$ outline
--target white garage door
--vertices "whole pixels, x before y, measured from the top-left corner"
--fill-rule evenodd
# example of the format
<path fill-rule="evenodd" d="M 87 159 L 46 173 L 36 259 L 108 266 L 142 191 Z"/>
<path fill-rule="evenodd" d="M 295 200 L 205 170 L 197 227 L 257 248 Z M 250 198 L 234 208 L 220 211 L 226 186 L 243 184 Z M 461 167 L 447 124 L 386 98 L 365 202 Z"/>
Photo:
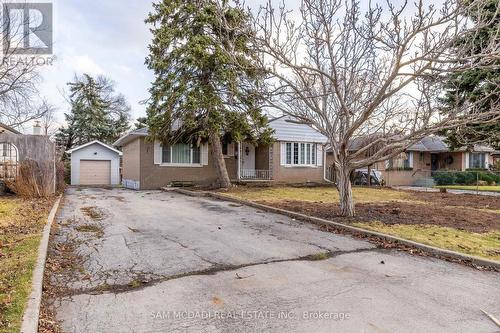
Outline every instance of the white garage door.
<path fill-rule="evenodd" d="M 111 185 L 111 161 L 85 160 L 80 160 L 80 185 Z"/>

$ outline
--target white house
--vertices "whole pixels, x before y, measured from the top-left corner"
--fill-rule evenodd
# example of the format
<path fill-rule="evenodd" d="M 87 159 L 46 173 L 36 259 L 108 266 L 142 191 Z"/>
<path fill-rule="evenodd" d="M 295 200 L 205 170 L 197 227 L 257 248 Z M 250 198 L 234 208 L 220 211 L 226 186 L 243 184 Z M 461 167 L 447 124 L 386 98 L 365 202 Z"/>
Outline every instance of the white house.
<path fill-rule="evenodd" d="M 96 140 L 77 147 L 66 152 L 71 155 L 71 185 L 120 185 L 120 161 L 122 153 L 118 150 L 101 142 Z"/>

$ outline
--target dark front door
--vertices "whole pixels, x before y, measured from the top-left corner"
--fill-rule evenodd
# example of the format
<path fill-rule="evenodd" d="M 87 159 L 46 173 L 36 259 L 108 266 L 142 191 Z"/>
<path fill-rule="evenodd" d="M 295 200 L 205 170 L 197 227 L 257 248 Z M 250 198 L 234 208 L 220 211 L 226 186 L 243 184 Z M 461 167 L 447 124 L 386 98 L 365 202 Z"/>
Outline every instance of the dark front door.
<path fill-rule="evenodd" d="M 431 154 L 431 169 L 432 171 L 436 171 L 438 168 L 438 155 L 436 154 Z"/>

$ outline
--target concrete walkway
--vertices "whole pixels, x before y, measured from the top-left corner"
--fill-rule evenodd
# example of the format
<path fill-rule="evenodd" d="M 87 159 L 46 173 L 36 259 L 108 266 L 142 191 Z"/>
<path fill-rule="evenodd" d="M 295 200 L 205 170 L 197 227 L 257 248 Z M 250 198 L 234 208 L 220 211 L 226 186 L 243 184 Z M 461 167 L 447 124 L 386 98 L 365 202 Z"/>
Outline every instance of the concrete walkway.
<path fill-rule="evenodd" d="M 491 196 L 500 197 L 500 192 L 480 191 L 467 190 L 451 189 L 447 189 L 447 193 L 458 194 L 469 194 L 476 195 Z M 392 188 L 403 190 L 415 191 L 420 192 L 436 192 L 434 193 L 441 191 L 437 188 L 426 187 L 408 186 L 395 186 Z"/>
<path fill-rule="evenodd" d="M 485 310 L 500 318 L 500 275 L 429 258 L 419 257 L 391 250 L 376 249 L 372 244 L 345 236 L 323 232 L 311 225 L 300 223 L 284 216 L 266 213 L 244 206 L 202 198 L 192 198 L 173 193 L 94 189 L 69 189 L 64 206 L 58 218 L 59 229 L 52 246 L 55 250 L 72 243 L 78 256 L 72 267 L 53 275 L 52 279 L 64 292 L 54 303 L 57 316 L 66 332 L 312 332 L 462 332 L 491 333 L 498 329 L 479 309 Z"/>

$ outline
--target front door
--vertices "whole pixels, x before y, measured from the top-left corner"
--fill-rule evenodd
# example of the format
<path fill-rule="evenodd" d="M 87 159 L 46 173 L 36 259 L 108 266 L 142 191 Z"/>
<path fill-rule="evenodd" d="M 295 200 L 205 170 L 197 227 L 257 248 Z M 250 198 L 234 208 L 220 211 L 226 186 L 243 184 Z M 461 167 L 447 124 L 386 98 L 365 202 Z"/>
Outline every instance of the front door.
<path fill-rule="evenodd" d="M 431 170 L 434 171 L 438 170 L 438 154 L 431 154 Z"/>
<path fill-rule="evenodd" d="M 251 144 L 247 143 L 242 143 L 241 160 L 241 167 L 244 176 L 253 176 L 251 175 L 255 173 L 255 146 Z"/>

